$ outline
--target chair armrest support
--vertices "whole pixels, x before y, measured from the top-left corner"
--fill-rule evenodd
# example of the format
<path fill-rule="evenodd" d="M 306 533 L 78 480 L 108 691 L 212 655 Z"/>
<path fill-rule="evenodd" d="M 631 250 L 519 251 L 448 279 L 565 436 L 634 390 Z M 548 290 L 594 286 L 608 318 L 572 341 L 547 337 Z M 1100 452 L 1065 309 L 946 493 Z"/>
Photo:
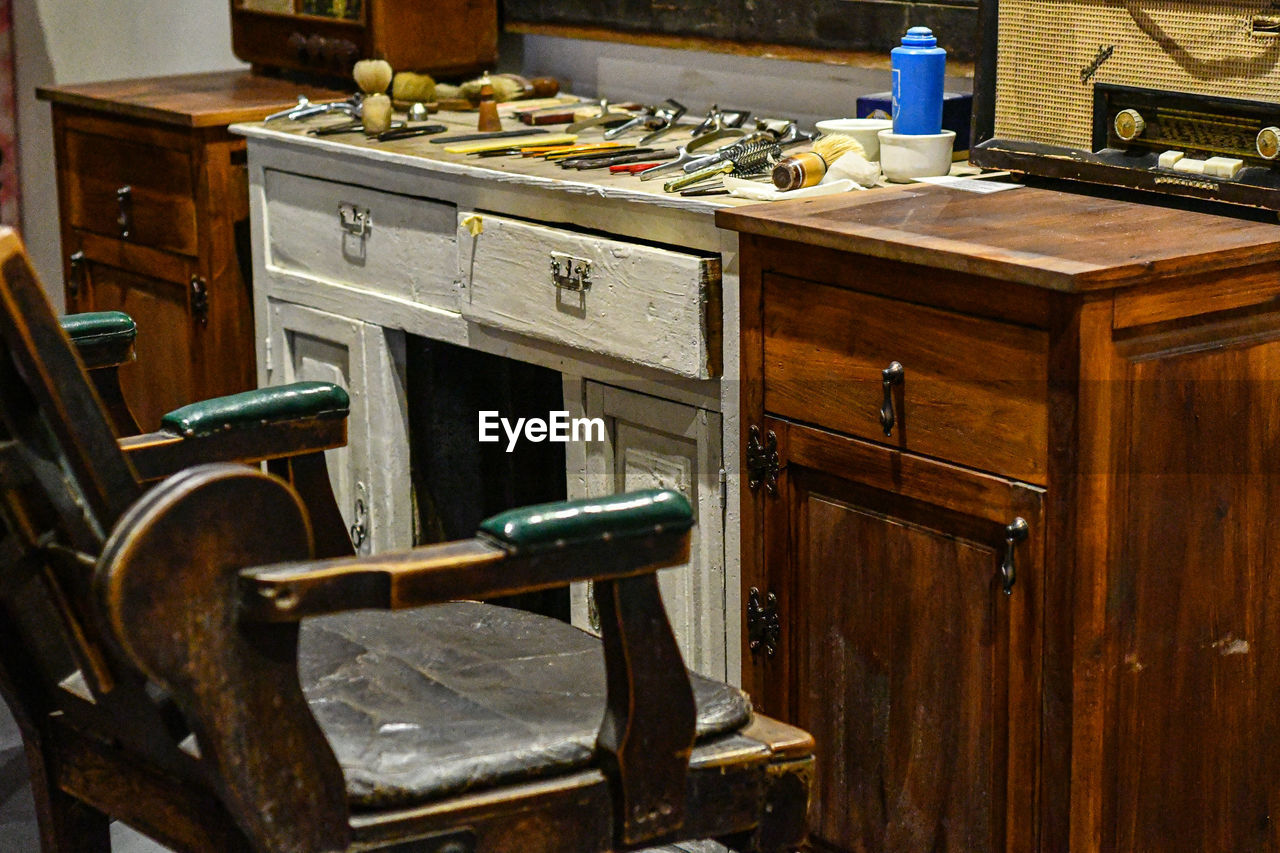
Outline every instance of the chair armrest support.
<path fill-rule="evenodd" d="M 498 515 L 481 524 L 481 537 L 376 556 L 278 565 L 242 571 L 242 615 L 247 619 L 270 622 L 287 621 L 355 609 L 401 609 L 465 598 L 481 599 L 565 585 L 574 581 L 633 577 L 687 562 L 692 513 L 687 501 L 676 492 L 659 490 L 602 498 L 537 506 Z"/>
<path fill-rule="evenodd" d="M 192 465 L 218 462 L 237 462 L 250 464 L 307 453 L 319 452 L 345 445 L 347 438 L 346 419 L 337 417 L 259 423 L 256 427 L 208 433 L 186 437 L 170 431 L 160 431 L 121 439 L 119 445 L 142 481 L 157 481 Z"/>
<path fill-rule="evenodd" d="M 339 386 L 322 382 L 301 382 L 219 397 L 177 409 L 162 417 L 162 430 L 121 440 L 120 445 L 143 481 L 158 480 L 191 465 L 218 462 L 254 463 L 335 448 L 346 444 L 346 419 L 349 409 L 349 397 Z"/>

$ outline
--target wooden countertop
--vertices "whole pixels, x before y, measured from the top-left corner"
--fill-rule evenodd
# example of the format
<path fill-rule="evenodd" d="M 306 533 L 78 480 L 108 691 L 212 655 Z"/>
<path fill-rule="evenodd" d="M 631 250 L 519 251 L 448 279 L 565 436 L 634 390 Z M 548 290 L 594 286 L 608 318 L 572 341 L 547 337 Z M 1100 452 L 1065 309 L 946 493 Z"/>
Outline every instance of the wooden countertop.
<path fill-rule="evenodd" d="M 1180 275 L 1280 261 L 1280 225 L 1027 187 L 983 195 L 924 183 L 884 190 L 719 210 L 715 218 L 718 226 L 745 233 L 1072 292 L 1106 289 Z"/>
<path fill-rule="evenodd" d="M 253 74 L 246 70 L 223 71 L 37 88 L 37 97 L 54 103 L 117 115 L 189 127 L 216 127 L 238 122 L 257 121 L 272 113 L 296 104 L 299 94 L 318 102 L 343 100 L 349 93 Z"/>

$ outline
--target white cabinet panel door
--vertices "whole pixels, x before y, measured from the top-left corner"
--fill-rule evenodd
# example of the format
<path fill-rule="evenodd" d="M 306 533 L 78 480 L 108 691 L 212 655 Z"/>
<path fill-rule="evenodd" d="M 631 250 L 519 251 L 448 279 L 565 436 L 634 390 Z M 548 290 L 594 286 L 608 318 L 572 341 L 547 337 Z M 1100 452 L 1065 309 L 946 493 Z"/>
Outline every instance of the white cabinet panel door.
<path fill-rule="evenodd" d="M 412 546 L 412 532 L 407 411 L 404 388 L 405 365 L 403 333 L 289 303 L 270 301 L 268 351 L 265 355 L 267 384 L 275 385 L 304 380 L 331 381 L 347 390 L 351 399 L 347 446 L 327 452 L 327 462 L 337 502 L 359 553 L 366 554 Z"/>
<path fill-rule="evenodd" d="M 659 576 L 664 602 L 688 667 L 708 676 L 726 679 L 725 643 L 725 581 L 724 572 L 721 419 L 718 413 L 592 382 L 570 381 L 566 382 L 566 403 L 573 417 L 602 418 L 606 425 L 605 442 L 587 442 L 570 452 L 569 496 L 586 497 L 653 488 L 670 488 L 686 495 L 694 509 L 696 523 L 689 565 L 662 571 Z M 574 624 L 592 628 L 593 614 L 588 591 L 579 587 L 573 595 Z"/>

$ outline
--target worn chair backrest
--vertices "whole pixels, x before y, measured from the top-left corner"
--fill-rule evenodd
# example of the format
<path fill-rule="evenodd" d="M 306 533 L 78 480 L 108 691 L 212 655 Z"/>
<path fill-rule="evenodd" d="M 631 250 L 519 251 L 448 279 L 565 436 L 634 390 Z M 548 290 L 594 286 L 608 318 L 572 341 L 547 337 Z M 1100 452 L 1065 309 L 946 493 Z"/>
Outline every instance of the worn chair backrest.
<path fill-rule="evenodd" d="M 28 735 L 55 711 L 104 719 L 126 719 L 125 728 L 154 726 L 165 713 L 163 699 L 156 701 L 141 675 L 101 633 L 91 599 L 94 563 L 112 526 L 141 493 L 141 487 L 118 446 L 99 399 L 54 314 L 15 231 L 0 228 L 0 514 L 4 522 L 0 564 L 0 688 Z M 170 737 L 160 751 L 177 748 Z"/>

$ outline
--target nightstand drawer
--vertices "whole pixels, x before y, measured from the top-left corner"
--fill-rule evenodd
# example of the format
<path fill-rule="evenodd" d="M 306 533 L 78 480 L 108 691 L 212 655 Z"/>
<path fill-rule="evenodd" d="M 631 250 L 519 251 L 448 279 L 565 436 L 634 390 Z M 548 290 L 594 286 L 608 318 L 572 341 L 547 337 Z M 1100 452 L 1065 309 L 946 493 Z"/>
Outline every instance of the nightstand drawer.
<path fill-rule="evenodd" d="M 706 378 L 720 375 L 720 259 L 485 214 L 460 214 L 458 232 L 461 312 L 470 320 L 692 378 Z"/>
<path fill-rule="evenodd" d="M 375 292 L 439 308 L 455 309 L 453 277 L 456 266 L 455 205 L 274 170 L 265 170 L 267 265 L 282 271 Z"/>
<path fill-rule="evenodd" d="M 150 247 L 191 255 L 198 252 L 193 168 L 190 155 L 186 151 L 70 130 L 65 137 L 65 158 L 62 164 L 67 218 L 72 227 Z"/>
<path fill-rule="evenodd" d="M 777 276 L 764 277 L 764 369 L 765 411 L 1030 483 L 1046 482 L 1048 435 L 1048 334 L 1044 331 Z M 885 386 L 885 371 L 900 364 L 900 375 Z"/>

